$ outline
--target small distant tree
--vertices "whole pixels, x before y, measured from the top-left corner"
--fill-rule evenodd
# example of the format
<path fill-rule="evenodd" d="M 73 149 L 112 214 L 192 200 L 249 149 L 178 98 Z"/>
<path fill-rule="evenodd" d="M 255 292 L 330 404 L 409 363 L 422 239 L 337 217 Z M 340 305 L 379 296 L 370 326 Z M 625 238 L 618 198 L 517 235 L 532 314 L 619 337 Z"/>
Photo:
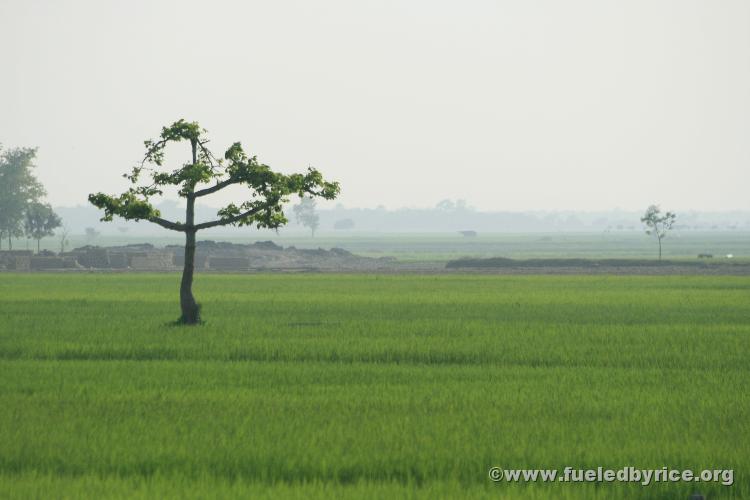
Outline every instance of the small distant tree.
<path fill-rule="evenodd" d="M 69 244 L 68 236 L 70 231 L 68 227 L 66 226 L 62 226 L 62 228 L 60 232 L 60 254 L 64 253 L 66 249 Z"/>
<path fill-rule="evenodd" d="M 437 203 L 435 208 L 439 210 L 443 210 L 447 211 L 454 210 L 456 207 L 455 203 L 451 200 L 449 199 L 446 199 L 442 200 Z"/>
<path fill-rule="evenodd" d="M 316 203 L 315 199 L 309 196 L 305 196 L 301 198 L 299 203 L 293 207 L 296 221 L 311 230 L 312 237 L 314 237 L 316 231 L 319 226 L 319 216 L 316 212 Z"/>
<path fill-rule="evenodd" d="M 25 235 L 37 241 L 37 253 L 40 253 L 40 240 L 45 237 L 54 235 L 54 230 L 62 225 L 62 219 L 55 213 L 50 205 L 34 202 L 29 205 L 26 211 L 25 224 Z"/>
<path fill-rule="evenodd" d="M 23 228 L 19 220 L 12 220 L 14 221 L 9 221 L 8 225 L 5 226 L 4 229 L 0 229 L 0 251 L 2 248 L 2 243 L 7 237 L 8 249 L 11 251 L 13 247 L 12 244 L 12 238 L 21 238 L 24 234 Z"/>
<path fill-rule="evenodd" d="M 36 178 L 33 171 L 36 148 L 17 148 L 0 151 L 0 249 L 3 239 L 7 238 L 9 249 L 12 249 L 12 238 L 23 236 L 25 212 L 30 204 L 38 201 L 46 194 L 42 185 Z"/>
<path fill-rule="evenodd" d="M 88 227 L 86 228 L 85 229 L 85 233 L 87 242 L 90 243 L 97 238 L 100 234 L 101 233 L 94 228 L 92 227 Z"/>
<path fill-rule="evenodd" d="M 662 213 L 658 205 L 650 205 L 647 209 L 641 220 L 647 227 L 646 234 L 655 236 L 658 242 L 659 248 L 659 261 L 662 257 L 662 241 L 666 236 L 668 231 L 672 229 L 677 217 L 675 213 L 671 212 Z"/>
<path fill-rule="evenodd" d="M 459 199 L 454 202 L 449 199 L 444 199 L 437 203 L 435 207 L 437 210 L 448 211 L 460 211 L 473 210 L 467 203 L 465 199 Z"/>
<path fill-rule="evenodd" d="M 144 219 L 167 229 L 185 233 L 185 253 L 183 273 L 180 287 L 181 323 L 195 324 L 200 322 L 199 307 L 192 293 L 197 232 L 204 229 L 230 225 L 277 229 L 288 222 L 282 208 L 292 194 L 334 199 L 339 192 L 339 183 L 326 182 L 317 170 L 308 167 L 307 172 L 287 175 L 275 172 L 268 166 L 247 155 L 238 141 L 225 150 L 224 159 L 217 159 L 207 146 L 208 140 L 198 123 L 180 120 L 162 129 L 159 139 L 145 141 L 146 152 L 143 160 L 125 176 L 133 185 L 121 195 L 89 194 L 89 202 L 104 211 L 103 221 L 111 221 L 115 215 L 130 221 Z M 217 192 L 232 185 L 245 186 L 251 192 L 241 204 L 231 203 L 218 210 L 216 220 L 201 222 L 195 221 L 195 204 L 197 199 Z M 177 186 L 179 196 L 186 199 L 185 221 L 165 220 L 151 202 L 150 198 L 163 194 L 163 188 Z M 167 144 L 185 141 L 190 145 L 190 160 L 172 171 L 162 171 Z M 144 174 L 151 176 L 148 182 L 138 183 Z"/>

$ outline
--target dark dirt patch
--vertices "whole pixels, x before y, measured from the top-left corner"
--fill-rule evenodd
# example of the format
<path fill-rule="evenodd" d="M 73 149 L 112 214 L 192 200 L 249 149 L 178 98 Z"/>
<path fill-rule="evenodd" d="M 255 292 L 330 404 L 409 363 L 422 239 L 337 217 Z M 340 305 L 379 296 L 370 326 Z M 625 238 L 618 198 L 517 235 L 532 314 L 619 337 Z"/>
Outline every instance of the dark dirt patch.
<path fill-rule="evenodd" d="M 446 270 L 495 274 L 604 274 L 627 275 L 705 275 L 750 275 L 750 263 L 718 263 L 669 261 L 665 260 L 625 259 L 513 259 L 499 257 L 479 259 L 467 258 L 450 261 L 445 265 Z"/>

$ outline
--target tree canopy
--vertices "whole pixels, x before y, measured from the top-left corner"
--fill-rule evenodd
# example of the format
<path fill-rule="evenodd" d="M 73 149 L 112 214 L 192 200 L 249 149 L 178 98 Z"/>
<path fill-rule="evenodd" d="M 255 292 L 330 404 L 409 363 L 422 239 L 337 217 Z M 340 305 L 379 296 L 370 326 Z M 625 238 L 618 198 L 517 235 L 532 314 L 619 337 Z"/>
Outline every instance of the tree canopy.
<path fill-rule="evenodd" d="M 25 214 L 25 231 L 26 235 L 37 241 L 37 251 L 40 251 L 40 240 L 45 237 L 54 235 L 54 230 L 62 225 L 62 219 L 55 213 L 50 205 L 37 202 L 33 202 L 28 207 Z"/>
<path fill-rule="evenodd" d="M 26 211 L 31 204 L 40 200 L 46 193 L 43 186 L 36 178 L 33 171 L 35 167 L 34 161 L 37 150 L 33 148 L 15 148 L 2 151 L 0 149 L 0 243 L 3 238 L 7 238 L 10 247 L 12 237 L 21 237 L 24 233 L 24 221 Z"/>
<path fill-rule="evenodd" d="M 225 152 L 223 158 L 218 158 L 207 148 L 208 140 L 198 123 L 180 120 L 162 129 L 159 139 L 145 141 L 146 153 L 142 162 L 124 175 L 133 185 L 125 192 L 116 196 L 99 193 L 89 195 L 89 201 L 105 212 L 102 220 L 111 221 L 115 215 L 130 220 L 146 220 L 171 230 L 186 232 L 227 225 L 244 226 L 254 225 L 258 228 L 279 228 L 288 222 L 283 211 L 283 204 L 289 201 L 289 196 L 295 194 L 301 197 L 307 195 L 332 199 L 339 193 L 339 184 L 335 182 L 326 182 L 317 170 L 310 168 L 305 172 L 287 175 L 275 172 L 267 165 L 259 162 L 256 156 L 248 156 L 240 142 L 235 142 Z M 150 201 L 153 196 L 162 195 L 164 186 L 176 186 L 180 197 L 195 199 L 215 193 L 231 185 L 244 185 L 250 190 L 247 200 L 237 204 L 231 203 L 218 210 L 216 219 L 199 223 L 190 223 L 186 221 L 171 221 L 164 219 Z M 173 170 L 164 171 L 165 149 L 170 142 L 189 141 L 192 147 L 194 160 Z M 147 182 L 139 183 L 145 175 L 149 178 Z"/>

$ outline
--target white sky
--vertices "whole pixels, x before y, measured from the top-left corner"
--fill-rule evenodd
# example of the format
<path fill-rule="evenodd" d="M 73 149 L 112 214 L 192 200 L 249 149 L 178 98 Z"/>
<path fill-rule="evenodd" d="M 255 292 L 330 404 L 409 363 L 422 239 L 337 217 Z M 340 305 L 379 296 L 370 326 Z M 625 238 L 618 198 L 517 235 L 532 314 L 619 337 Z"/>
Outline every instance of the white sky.
<path fill-rule="evenodd" d="M 312 164 L 343 185 L 340 202 L 347 206 L 432 206 L 443 198 L 465 198 L 473 206 L 488 210 L 642 208 L 653 201 L 673 209 L 750 209 L 750 0 L 606 0 L 328 1 L 76 1 L 0 0 L 0 142 L 5 146 L 39 146 L 39 174 L 54 205 L 83 204 L 91 191 L 121 192 L 127 184 L 120 176 L 142 157 L 142 140 L 158 135 L 160 127 L 182 117 L 200 122 L 210 133 L 218 154 L 237 139 L 263 162 L 288 173 Z"/>

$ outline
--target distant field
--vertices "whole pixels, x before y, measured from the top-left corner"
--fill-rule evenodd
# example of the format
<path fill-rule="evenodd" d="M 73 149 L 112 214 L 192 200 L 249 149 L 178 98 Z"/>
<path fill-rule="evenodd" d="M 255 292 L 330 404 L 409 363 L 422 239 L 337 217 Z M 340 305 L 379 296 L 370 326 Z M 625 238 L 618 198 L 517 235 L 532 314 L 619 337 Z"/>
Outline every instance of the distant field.
<path fill-rule="evenodd" d="M 628 231 L 617 231 L 597 233 L 537 233 L 515 234 L 506 233 L 480 234 L 474 238 L 466 238 L 457 233 L 365 233 L 329 232 L 313 237 L 282 231 L 278 233 L 247 230 L 224 234 L 201 233 L 199 239 L 245 243 L 270 240 L 284 246 L 294 245 L 299 248 L 340 247 L 360 255 L 375 257 L 390 256 L 403 261 L 415 261 L 432 260 L 445 261 L 461 257 L 560 258 L 656 258 L 658 250 L 656 241 L 642 232 Z M 724 259 L 727 254 L 732 254 L 735 259 L 750 260 L 750 233 L 739 231 L 674 231 L 664 242 L 664 259 L 695 259 L 699 253 L 713 253 L 716 260 Z M 168 244 L 184 244 L 184 240 L 165 231 L 166 237 L 104 236 L 88 241 L 82 236 L 71 236 L 71 248 L 90 244 L 108 246 L 142 242 L 149 242 L 161 246 Z M 59 243 L 53 238 L 42 240 L 42 248 L 58 251 Z M 16 242 L 13 248 L 25 248 L 26 242 Z"/>
<path fill-rule="evenodd" d="M 376 257 L 381 256 L 392 256 L 404 261 L 437 260 L 449 260 L 461 257 L 504 257 L 520 259 L 537 258 L 658 258 L 658 246 L 653 238 L 639 232 L 612 232 L 608 233 L 571 233 L 481 234 L 473 238 L 466 238 L 456 234 L 441 234 L 363 236 L 346 239 L 332 239 L 319 246 L 339 246 L 358 254 Z M 732 254 L 735 259 L 750 259 L 750 234 L 739 232 L 718 232 L 686 232 L 670 235 L 664 242 L 663 254 L 665 259 L 696 259 L 699 253 L 712 253 L 715 260 L 723 260 L 727 254 Z"/>
<path fill-rule="evenodd" d="M 346 496 L 373 498 L 686 498 L 696 490 L 712 498 L 750 498 L 750 307 L 750 277 L 682 277 L 535 276 L 200 275 L 195 290 L 207 324 L 187 329 L 168 325 L 177 315 L 177 275 L 125 274 L 3 274 L 0 282 L 0 497 L 323 498 Z M 715 484 L 493 484 L 487 478 L 488 468 L 562 468 L 568 465 L 578 468 L 734 468 L 734 486 Z"/>

